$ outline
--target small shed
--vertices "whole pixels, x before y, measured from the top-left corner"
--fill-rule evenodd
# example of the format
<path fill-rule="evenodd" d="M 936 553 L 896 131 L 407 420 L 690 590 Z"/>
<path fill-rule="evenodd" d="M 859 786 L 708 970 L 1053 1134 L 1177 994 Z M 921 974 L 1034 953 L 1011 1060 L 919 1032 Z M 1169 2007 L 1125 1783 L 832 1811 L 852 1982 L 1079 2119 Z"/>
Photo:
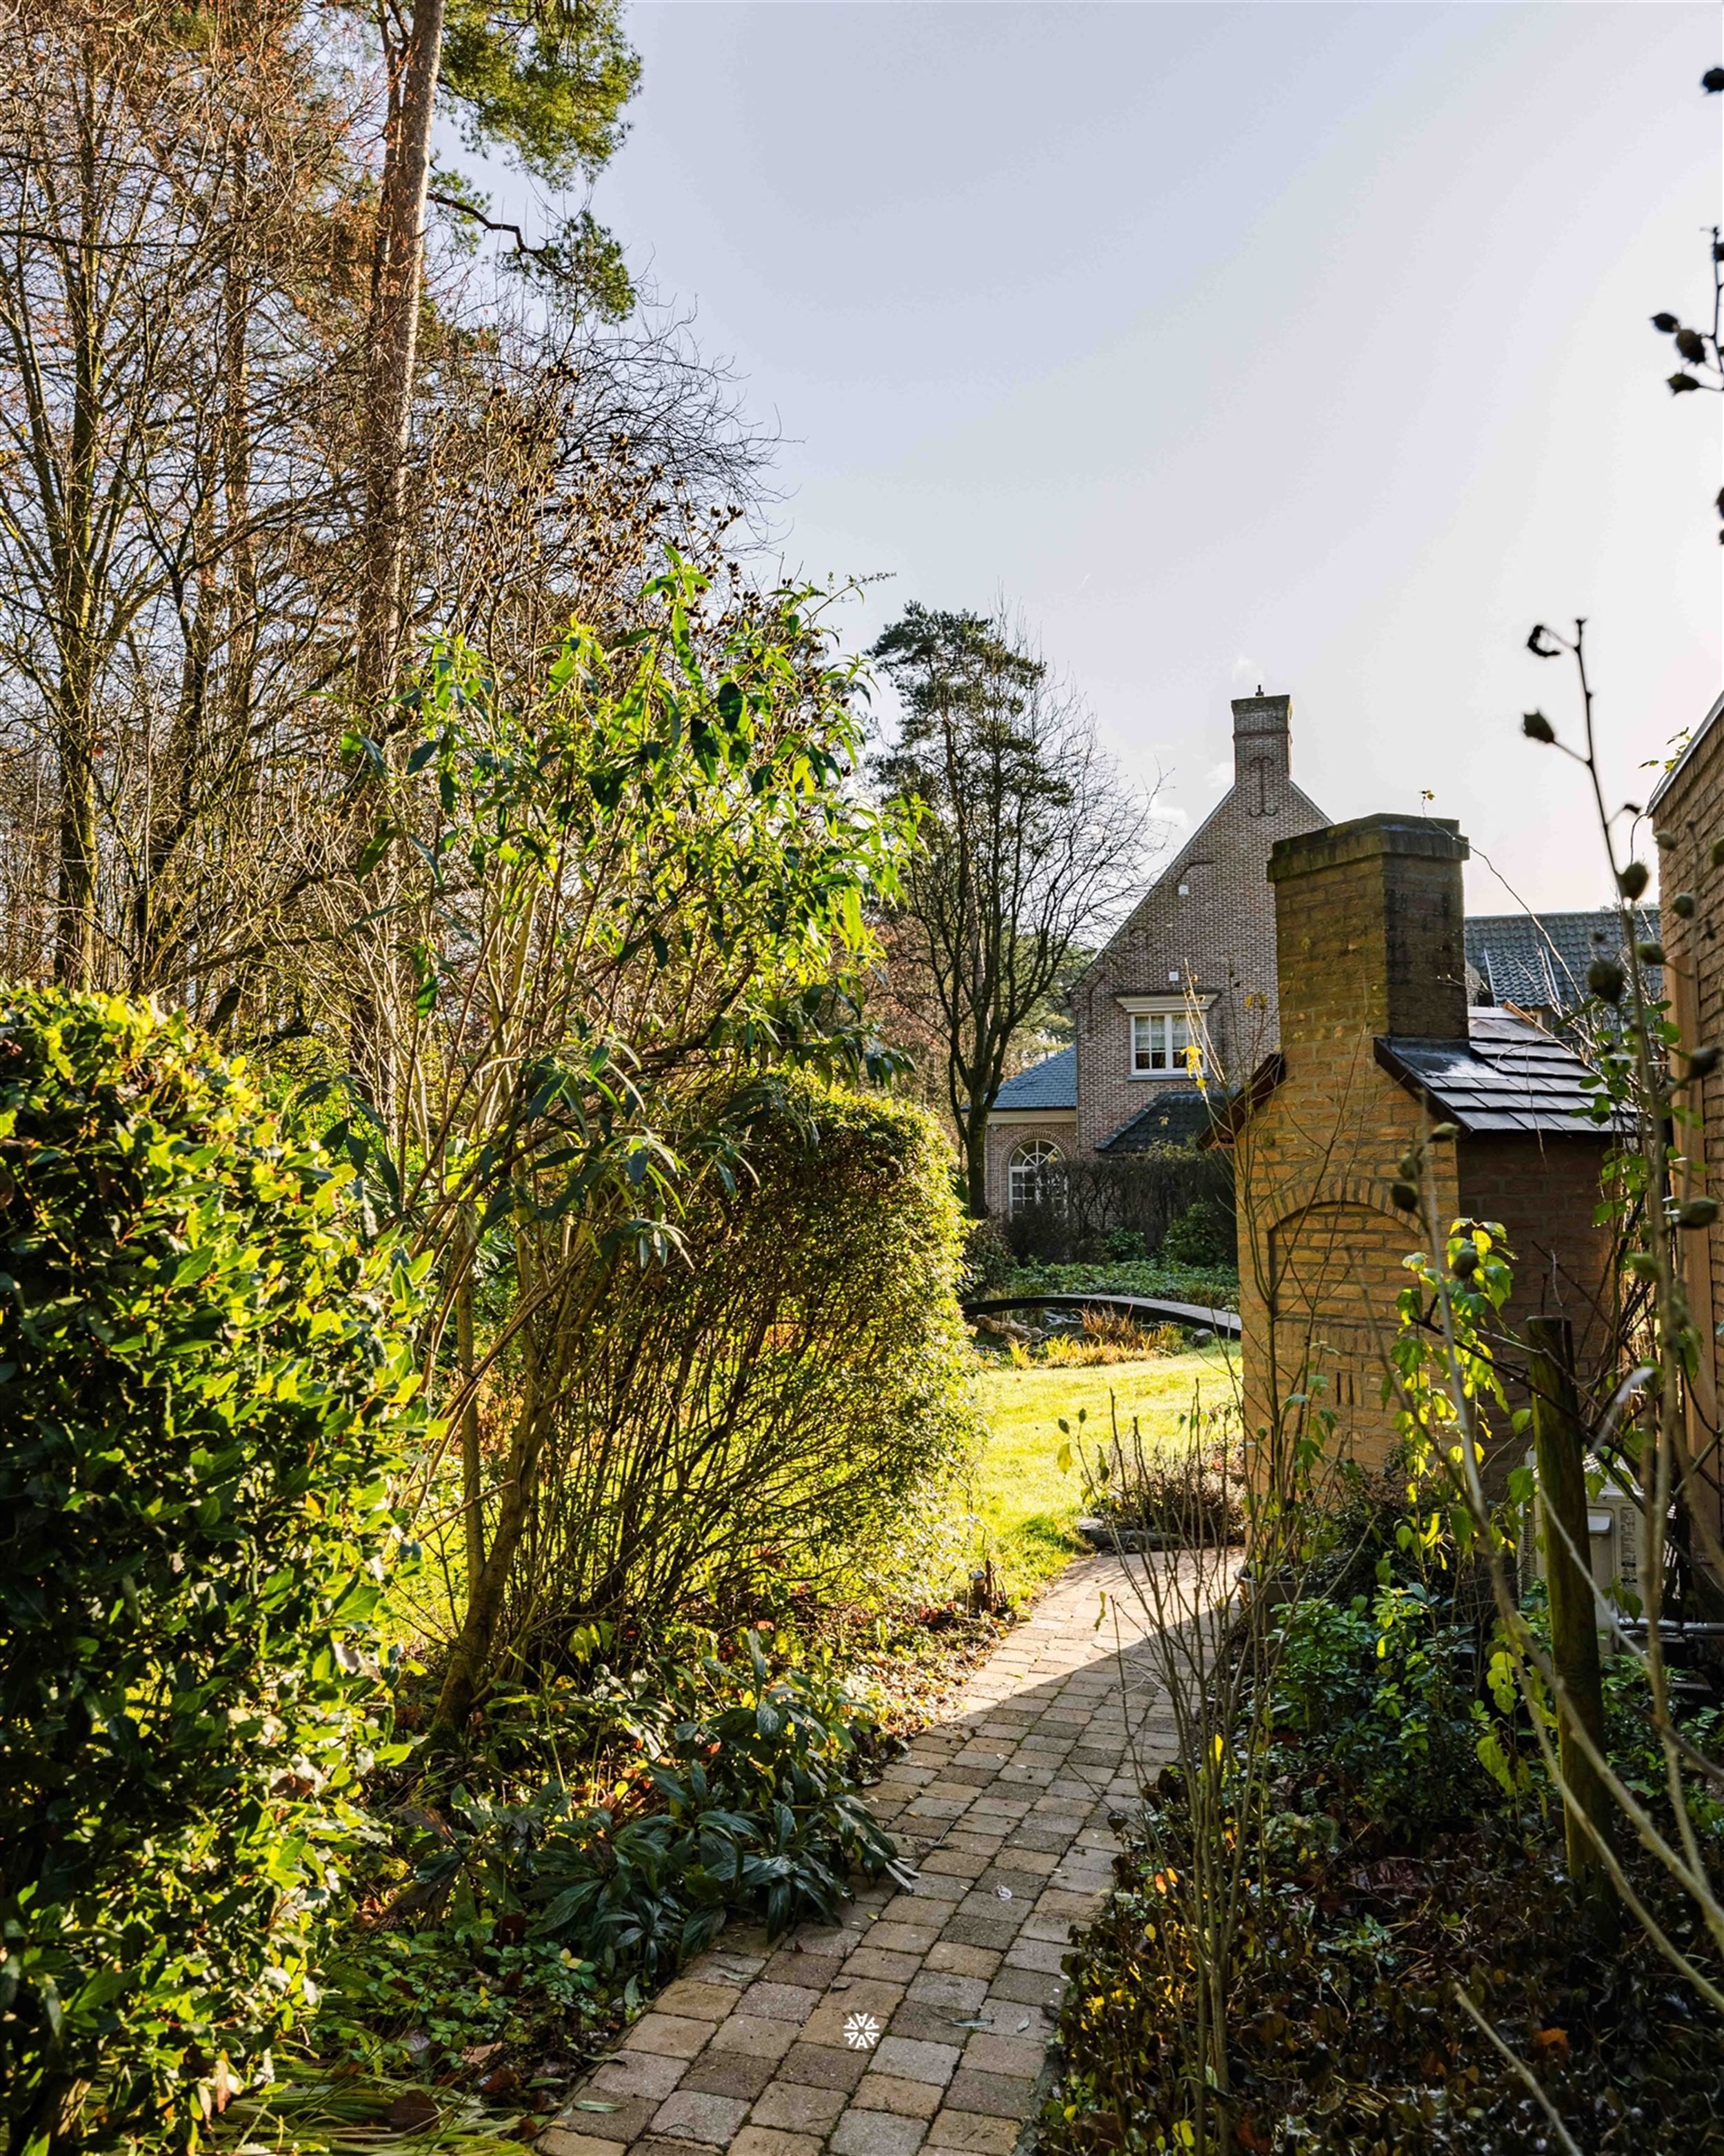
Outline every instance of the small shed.
<path fill-rule="evenodd" d="M 1387 1354 L 1397 1323 L 1395 1304 L 1421 1230 L 1390 1197 L 1402 1156 L 1433 1126 L 1456 1129 L 1429 1147 L 1440 1216 L 1500 1222 L 1516 1260 L 1510 1327 L 1538 1312 L 1571 1318 L 1584 1364 L 1607 1353 L 1612 1327 L 1609 1235 L 1593 1222 L 1608 1133 L 1586 1116 L 1585 1065 L 1565 1044 L 1512 1011 L 1469 1005 L 1461 870 L 1469 847 L 1453 822 L 1384 814 L 1324 829 L 1278 843 L 1267 870 L 1275 895 L 1281 1046 L 1244 1091 L 1227 1126 L 1236 1157 L 1244 1374 L 1248 1429 L 1271 1442 L 1317 1410 L 1333 1411 L 1335 1440 L 1364 1465 L 1381 1466 L 1394 1444 L 1393 1407 L 1382 1398 Z"/>

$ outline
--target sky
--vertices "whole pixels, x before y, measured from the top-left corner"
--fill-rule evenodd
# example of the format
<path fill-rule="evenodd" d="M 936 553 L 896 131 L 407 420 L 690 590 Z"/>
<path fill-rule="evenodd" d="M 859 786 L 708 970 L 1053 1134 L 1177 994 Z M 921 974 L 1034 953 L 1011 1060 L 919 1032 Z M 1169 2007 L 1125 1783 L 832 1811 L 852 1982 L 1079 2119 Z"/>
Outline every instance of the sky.
<path fill-rule="evenodd" d="M 1724 679 L 1723 554 L 1711 501 L 1724 473 L 1724 398 L 1669 394 L 1675 356 L 1647 321 L 1660 308 L 1711 326 L 1710 228 L 1724 212 L 1724 101 L 1697 86 L 1724 51 L 1718 8 L 1683 4 L 1041 4 L 882 0 L 640 0 L 627 18 L 645 69 L 627 138 L 592 201 L 661 304 L 692 309 L 702 348 L 735 367 L 754 414 L 782 433 L 775 537 L 789 570 L 872 581 L 843 618 L 859 649 L 907 604 L 1020 610 L 1177 841 L 1213 804 L 1230 778 L 1229 697 L 1263 688 L 1293 696 L 1294 778 L 1334 820 L 1393 808 L 1455 818 L 1472 841 L 1469 911 L 1596 905 L 1605 876 L 1581 772 L 1520 737 L 1520 714 L 1536 704 L 1572 738 L 1577 710 L 1568 670 L 1526 654 L 1528 629 L 1584 616 L 1612 799 L 1644 800 L 1653 778 L 1639 767 L 1704 716 Z"/>

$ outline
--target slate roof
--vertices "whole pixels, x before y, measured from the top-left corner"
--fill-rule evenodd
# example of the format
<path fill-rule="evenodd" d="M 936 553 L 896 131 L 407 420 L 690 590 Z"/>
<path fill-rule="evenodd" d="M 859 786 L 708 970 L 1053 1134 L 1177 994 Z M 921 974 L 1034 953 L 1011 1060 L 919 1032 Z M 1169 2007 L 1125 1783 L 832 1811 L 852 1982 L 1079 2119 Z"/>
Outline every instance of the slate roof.
<path fill-rule="evenodd" d="M 1077 1106 L 1077 1050 L 1072 1045 L 1004 1081 L 994 1101 L 994 1111 L 1075 1110 Z"/>
<path fill-rule="evenodd" d="M 1602 952 L 1619 958 L 1624 955 L 1619 918 L 1614 908 L 1604 907 L 1596 911 L 1467 917 L 1464 931 L 1470 993 L 1474 1002 L 1563 1014 L 1573 1012 L 1587 1000 L 1586 973 L 1593 957 Z M 1657 908 L 1638 908 L 1639 940 L 1658 941 L 1660 927 Z M 1648 968 L 1648 991 L 1655 1000 L 1662 995 L 1662 968 Z"/>
<path fill-rule="evenodd" d="M 1433 1112 L 1456 1122 L 1469 1135 L 1517 1134 L 1599 1135 L 1598 1127 L 1577 1113 L 1589 1097 L 1580 1085 L 1587 1067 L 1577 1055 L 1540 1029 L 1504 1011 L 1476 1006 L 1469 1012 L 1469 1040 L 1394 1036 L 1380 1037 L 1376 1044 L 1377 1060 L 1397 1079 L 1427 1099 Z"/>
<path fill-rule="evenodd" d="M 1159 1086 L 1150 1103 L 1135 1117 L 1095 1148 L 1099 1152 L 1120 1155 L 1140 1153 L 1158 1146 L 1186 1144 L 1207 1132 L 1216 1119 L 1217 1102 L 1194 1086 Z"/>

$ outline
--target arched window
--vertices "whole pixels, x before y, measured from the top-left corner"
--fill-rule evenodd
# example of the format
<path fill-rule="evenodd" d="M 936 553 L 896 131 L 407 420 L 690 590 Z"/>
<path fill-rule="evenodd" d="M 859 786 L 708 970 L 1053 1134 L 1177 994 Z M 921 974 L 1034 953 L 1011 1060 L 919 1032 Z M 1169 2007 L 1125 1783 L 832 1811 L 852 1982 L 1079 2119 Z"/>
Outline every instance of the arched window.
<path fill-rule="evenodd" d="M 1047 1194 L 1044 1180 L 1046 1168 L 1063 1157 L 1059 1147 L 1047 1139 L 1035 1139 L 1018 1146 L 1011 1155 L 1009 1168 L 1009 1212 L 1013 1216 L 1042 1202 Z"/>

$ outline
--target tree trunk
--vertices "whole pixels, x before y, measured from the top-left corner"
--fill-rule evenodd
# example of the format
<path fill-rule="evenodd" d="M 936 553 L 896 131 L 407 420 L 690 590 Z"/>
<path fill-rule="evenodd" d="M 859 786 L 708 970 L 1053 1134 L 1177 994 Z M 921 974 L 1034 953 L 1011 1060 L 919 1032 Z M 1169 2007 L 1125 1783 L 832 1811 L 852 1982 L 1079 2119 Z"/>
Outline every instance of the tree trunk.
<path fill-rule="evenodd" d="M 355 687 L 362 713 L 371 714 L 387 699 L 394 686 L 399 656 L 407 463 L 424 260 L 425 223 L 435 97 L 444 25 L 444 0 L 418 0 L 403 57 L 386 146 L 374 249 L 362 455 L 365 489 L 365 522 L 359 597 Z"/>
<path fill-rule="evenodd" d="M 434 1730 L 445 1738 L 459 1735 L 471 1716 L 487 1670 L 512 1566 L 526 1525 L 554 1397 L 545 1397 L 529 1371 L 501 1491 L 496 1530 L 481 1571 L 470 1583 L 466 1612 L 453 1647 L 433 1719 Z"/>
<path fill-rule="evenodd" d="M 93 526 L 101 436 L 100 382 L 102 362 L 97 300 L 101 218 L 95 139 L 98 65 L 94 52 L 85 49 L 80 110 L 78 248 L 68 250 L 65 293 L 74 355 L 74 384 L 63 520 L 54 552 L 59 674 L 56 732 L 61 788 L 55 978 L 61 986 L 83 990 L 93 986 L 98 865 L 93 646 L 97 632 Z"/>
<path fill-rule="evenodd" d="M 85 991 L 93 986 L 97 852 L 95 778 L 86 700 L 73 696 L 70 709 L 63 708 L 56 731 L 60 780 L 60 800 L 55 979 L 61 987 Z"/>
<path fill-rule="evenodd" d="M 973 1219 L 986 1218 L 990 1211 L 986 1186 L 986 1144 L 988 1117 L 985 1111 L 978 1116 L 973 1107 L 965 1116 L 962 1132 L 968 1194 L 968 1209 Z"/>
<path fill-rule="evenodd" d="M 467 1581 L 476 1583 L 484 1570 L 485 1555 L 480 1423 L 477 1401 L 470 1389 L 461 1414 L 461 1454 Z M 470 1247 L 463 1255 L 464 1273 L 455 1294 L 458 1363 L 463 1386 L 471 1388 L 475 1363 L 475 1347 L 471 1275 L 472 1254 Z"/>

